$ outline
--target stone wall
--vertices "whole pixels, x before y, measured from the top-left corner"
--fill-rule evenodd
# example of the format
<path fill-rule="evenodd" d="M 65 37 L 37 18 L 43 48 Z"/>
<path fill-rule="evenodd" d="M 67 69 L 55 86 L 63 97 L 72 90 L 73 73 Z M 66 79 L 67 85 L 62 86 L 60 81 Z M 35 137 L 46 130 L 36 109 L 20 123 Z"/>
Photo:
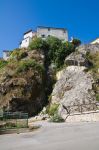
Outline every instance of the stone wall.
<path fill-rule="evenodd" d="M 62 40 L 68 41 L 68 34 L 67 30 L 63 29 L 52 28 L 42 27 L 38 27 L 37 30 L 37 37 L 46 38 L 49 36 L 53 36 L 58 38 Z"/>

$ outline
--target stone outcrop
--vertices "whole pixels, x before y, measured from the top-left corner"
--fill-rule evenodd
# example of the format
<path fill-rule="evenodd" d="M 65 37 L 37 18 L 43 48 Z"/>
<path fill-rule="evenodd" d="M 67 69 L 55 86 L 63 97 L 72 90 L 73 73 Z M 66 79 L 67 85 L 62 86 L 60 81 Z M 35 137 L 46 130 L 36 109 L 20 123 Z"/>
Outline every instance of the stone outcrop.
<path fill-rule="evenodd" d="M 42 51 L 34 50 L 20 49 L 22 50 L 17 50 L 12 53 L 7 65 L 1 69 L 0 70 L 0 108 L 4 108 L 6 110 L 13 111 L 17 111 L 28 112 L 30 116 L 34 116 L 38 114 L 43 108 L 46 105 L 49 92 L 48 91 L 52 85 L 52 76 L 54 76 L 55 66 L 53 65 L 48 67 L 46 61 L 45 57 Z M 66 56 L 65 63 L 69 66 L 67 66 L 56 74 L 57 80 L 56 84 L 54 86 L 52 93 L 50 97 L 51 101 L 51 105 L 54 104 L 59 104 L 58 111 L 59 114 L 63 117 L 71 113 L 81 112 L 92 111 L 97 109 L 96 102 L 96 94 L 94 89 L 93 88 L 94 82 L 95 82 L 93 77 L 90 71 L 88 73 L 88 67 L 91 65 L 87 57 L 86 57 L 89 52 L 92 54 L 99 52 L 99 45 L 95 44 L 96 45 L 92 45 L 88 44 L 90 45 L 82 45 L 78 47 L 76 51 L 72 53 L 67 57 Z M 37 116 L 33 119 L 45 119 L 49 117 L 48 115 L 40 113 L 38 117 Z M 98 79 L 97 78 L 97 88 L 99 84 Z"/>
<path fill-rule="evenodd" d="M 94 82 L 93 78 L 92 77 L 89 73 L 87 73 L 84 71 L 85 67 L 77 66 L 70 66 L 61 71 L 61 75 L 57 82 L 56 83 L 52 93 L 52 101 L 51 99 L 52 104 L 54 103 L 58 103 L 60 104 L 59 109 L 59 113 L 60 111 L 61 115 L 65 113 L 65 114 L 79 112 L 82 110 L 83 111 L 93 110 L 96 109 L 96 105 L 92 104 L 96 102 L 95 95 L 94 91 L 92 89 L 92 85 Z M 81 107 L 82 104 L 82 108 Z"/>
<path fill-rule="evenodd" d="M 44 67 L 44 57 L 42 53 L 36 50 L 30 51 L 23 49 L 25 50 L 20 50 L 19 54 L 20 53 L 24 52 L 28 54 L 27 55 L 20 57 L 15 54 L 15 56 L 11 57 L 7 66 L 0 70 L 0 108 L 4 108 L 6 110 L 13 111 L 17 111 L 28 112 L 30 116 L 36 115 L 42 109 L 46 102 L 45 97 L 45 72 L 40 70 L 42 69 L 39 67 Z M 18 72 L 18 67 L 19 69 L 23 62 L 23 60 L 25 64 L 21 67 L 21 71 Z M 32 60 L 36 61 L 35 62 L 35 64 L 31 64 Z M 30 67 L 28 66 L 27 65 L 30 65 Z M 28 67 L 27 69 L 25 68 Z M 37 61 L 37 65 L 36 63 Z"/>
<path fill-rule="evenodd" d="M 86 67 L 90 64 L 86 58 L 86 57 L 83 53 L 76 51 L 78 52 L 71 53 L 67 58 L 66 56 L 65 63 L 68 65 L 81 66 L 86 66 Z"/>
<path fill-rule="evenodd" d="M 90 45 L 83 45 L 78 47 L 76 52 L 75 52 L 71 54 L 65 59 L 65 63 L 68 64 L 68 67 L 66 67 L 60 71 L 56 73 L 57 81 L 54 87 L 53 91 L 51 95 L 51 105 L 55 104 L 59 104 L 58 111 L 58 112 L 64 119 L 67 115 L 75 113 L 97 110 L 96 102 L 96 98 L 95 93 L 93 87 L 94 82 L 95 82 L 93 77 L 90 71 L 86 71 L 87 68 L 91 65 L 89 61 L 86 56 L 89 52 L 92 54 L 99 52 L 99 45 L 92 45 L 88 44 Z"/>
<path fill-rule="evenodd" d="M 71 53 L 67 58 L 66 56 L 65 62 L 67 65 L 82 66 L 89 67 L 91 64 L 87 58 L 87 56 L 86 58 L 87 53 L 94 54 L 98 52 L 99 52 L 99 44 L 93 44 L 95 45 L 89 44 L 85 45 L 82 45 L 78 47 L 74 53 Z"/>
<path fill-rule="evenodd" d="M 86 45 L 82 45 L 77 48 L 77 50 L 83 54 L 87 54 L 85 53 L 89 52 L 93 54 L 97 52 L 99 52 L 99 44 L 84 44 Z"/>

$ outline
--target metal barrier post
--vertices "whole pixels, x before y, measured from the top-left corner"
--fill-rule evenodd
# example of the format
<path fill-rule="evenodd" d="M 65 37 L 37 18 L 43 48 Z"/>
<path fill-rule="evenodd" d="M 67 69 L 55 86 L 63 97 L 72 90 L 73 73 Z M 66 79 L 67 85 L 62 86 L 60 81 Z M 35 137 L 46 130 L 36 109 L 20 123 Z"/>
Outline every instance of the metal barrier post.
<path fill-rule="evenodd" d="M 28 126 L 28 113 L 27 115 L 27 128 Z"/>

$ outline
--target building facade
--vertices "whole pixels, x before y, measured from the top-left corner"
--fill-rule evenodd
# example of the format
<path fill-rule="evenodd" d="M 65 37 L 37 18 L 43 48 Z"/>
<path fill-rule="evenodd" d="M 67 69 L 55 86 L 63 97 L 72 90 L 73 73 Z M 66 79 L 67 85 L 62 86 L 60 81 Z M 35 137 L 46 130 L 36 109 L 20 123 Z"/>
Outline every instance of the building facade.
<path fill-rule="evenodd" d="M 36 32 L 35 32 L 31 30 L 27 31 L 26 33 L 24 33 L 22 42 L 20 43 L 19 48 L 27 48 L 28 47 L 30 42 L 31 42 L 32 38 L 36 36 Z"/>
<path fill-rule="evenodd" d="M 39 37 L 43 39 L 47 39 L 46 38 L 51 36 L 61 39 L 59 40 L 68 41 L 68 31 L 64 28 L 57 28 L 47 27 L 39 26 L 38 28 L 37 26 L 37 31 L 34 31 L 30 30 L 24 33 L 23 38 L 24 39 L 20 42 L 19 47 L 20 48 L 27 48 L 34 37 Z M 3 59 L 6 60 L 10 57 L 10 51 L 6 50 L 4 50 L 3 53 Z"/>
<path fill-rule="evenodd" d="M 64 41 L 68 41 L 68 31 L 66 29 L 62 28 L 57 28 L 45 27 L 39 26 L 38 28 L 37 26 L 37 31 L 36 32 L 31 30 L 30 30 L 25 33 L 24 34 L 23 39 L 19 46 L 19 48 L 27 48 L 29 45 L 31 41 L 35 36 L 39 37 L 43 39 L 45 39 L 50 36 L 53 36 L 59 38 L 59 39 Z"/>
<path fill-rule="evenodd" d="M 99 38 L 97 38 L 97 39 L 91 42 L 91 44 L 99 44 Z"/>
<path fill-rule="evenodd" d="M 12 51 L 4 50 L 3 51 L 3 59 L 6 60 L 10 57 L 10 52 Z"/>
<path fill-rule="evenodd" d="M 68 31 L 66 29 L 62 28 L 57 28 L 45 27 L 39 26 L 41 27 L 37 27 L 37 37 L 41 37 L 41 38 L 45 39 L 50 36 L 53 36 L 59 38 L 61 40 L 68 41 Z"/>

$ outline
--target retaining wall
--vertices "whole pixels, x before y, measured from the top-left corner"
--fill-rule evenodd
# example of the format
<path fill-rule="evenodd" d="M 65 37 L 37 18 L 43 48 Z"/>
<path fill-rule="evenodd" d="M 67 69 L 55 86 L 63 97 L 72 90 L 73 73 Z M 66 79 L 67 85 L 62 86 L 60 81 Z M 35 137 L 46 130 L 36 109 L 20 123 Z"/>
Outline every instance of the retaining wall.
<path fill-rule="evenodd" d="M 66 122 L 85 122 L 83 121 L 87 122 L 94 121 L 99 121 L 99 110 L 95 111 L 93 111 L 85 112 L 81 113 L 71 114 L 66 117 Z"/>

